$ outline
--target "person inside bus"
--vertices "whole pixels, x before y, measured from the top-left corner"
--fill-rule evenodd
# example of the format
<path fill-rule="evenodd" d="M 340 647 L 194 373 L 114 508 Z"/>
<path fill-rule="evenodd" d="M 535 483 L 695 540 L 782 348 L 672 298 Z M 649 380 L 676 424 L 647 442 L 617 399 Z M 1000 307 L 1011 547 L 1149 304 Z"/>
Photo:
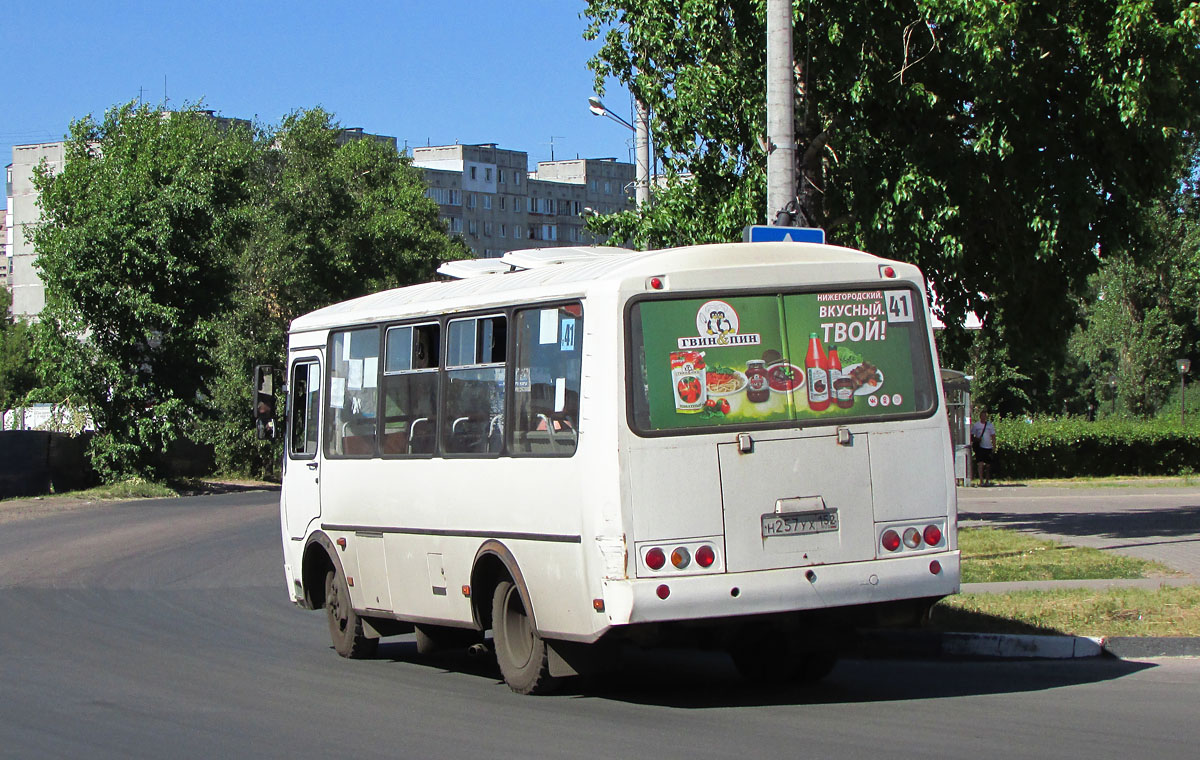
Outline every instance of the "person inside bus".
<path fill-rule="evenodd" d="M 995 428 L 989 419 L 987 409 L 980 409 L 979 418 L 973 423 L 971 431 L 972 448 L 976 464 L 977 476 L 980 485 L 990 485 L 991 470 L 994 459 L 994 454 L 996 434 Z"/>

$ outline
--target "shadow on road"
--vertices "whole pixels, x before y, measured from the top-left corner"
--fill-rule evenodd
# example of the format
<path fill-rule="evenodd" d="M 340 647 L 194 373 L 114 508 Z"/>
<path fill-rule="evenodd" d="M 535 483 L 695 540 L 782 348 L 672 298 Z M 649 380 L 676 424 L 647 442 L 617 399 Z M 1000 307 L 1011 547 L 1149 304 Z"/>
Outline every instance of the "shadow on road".
<path fill-rule="evenodd" d="M 865 703 L 1027 692 L 1119 679 L 1155 665 L 1109 658 L 1092 658 L 1066 661 L 1032 660 L 873 659 L 849 658 L 839 662 L 830 676 L 818 683 L 766 687 L 743 680 L 725 653 L 682 649 L 648 650 L 629 648 L 616 666 L 601 674 L 564 680 L 554 697 L 610 700 L 632 704 L 693 709 L 814 704 Z M 470 657 L 460 650 L 428 656 L 418 655 L 413 641 L 381 642 L 376 658 L 394 662 L 432 667 L 447 672 L 471 675 L 501 684 L 499 671 L 491 655 Z"/>
<path fill-rule="evenodd" d="M 1026 531 L 1067 536 L 1091 536 L 1123 539 L 1147 537 L 1195 537 L 1200 520 L 1200 506 L 1184 506 L 1170 509 L 1142 509 L 1105 512 L 1081 513 L 1047 512 L 1029 513 L 960 511 L 959 520 L 979 520 L 996 526 Z"/>

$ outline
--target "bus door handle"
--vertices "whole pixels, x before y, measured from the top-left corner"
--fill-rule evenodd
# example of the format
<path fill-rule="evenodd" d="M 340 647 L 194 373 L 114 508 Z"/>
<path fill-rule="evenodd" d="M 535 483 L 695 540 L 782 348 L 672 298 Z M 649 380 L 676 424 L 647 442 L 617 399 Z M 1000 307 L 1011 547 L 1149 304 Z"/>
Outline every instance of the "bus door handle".
<path fill-rule="evenodd" d="M 316 470 L 319 466 L 317 462 L 313 461 L 306 464 L 306 467 L 311 470 Z"/>

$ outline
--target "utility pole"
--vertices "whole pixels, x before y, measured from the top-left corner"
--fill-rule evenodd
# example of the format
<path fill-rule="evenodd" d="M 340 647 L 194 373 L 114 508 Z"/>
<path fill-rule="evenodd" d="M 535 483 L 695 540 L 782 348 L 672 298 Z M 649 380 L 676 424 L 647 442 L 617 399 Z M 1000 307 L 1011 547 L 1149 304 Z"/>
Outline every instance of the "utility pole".
<path fill-rule="evenodd" d="M 795 91 L 791 0 L 767 0 L 767 185 L 766 224 L 786 226 L 792 223 L 791 205 L 797 197 L 796 171 L 795 110 Z"/>
<path fill-rule="evenodd" d="M 642 99 L 635 99 L 635 138 L 636 160 L 636 205 L 639 210 L 646 207 L 650 200 L 650 162 L 649 139 L 649 111 Z"/>

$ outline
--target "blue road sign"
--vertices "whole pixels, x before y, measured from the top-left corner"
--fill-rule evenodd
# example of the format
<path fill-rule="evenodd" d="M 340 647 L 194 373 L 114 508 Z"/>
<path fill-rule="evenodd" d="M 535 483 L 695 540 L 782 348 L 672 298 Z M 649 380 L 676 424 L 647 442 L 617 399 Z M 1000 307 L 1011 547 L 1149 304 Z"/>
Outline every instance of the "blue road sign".
<path fill-rule="evenodd" d="M 823 229 L 816 228 L 756 225 L 744 227 L 743 234 L 743 242 L 800 242 L 825 244 L 825 233 Z"/>

